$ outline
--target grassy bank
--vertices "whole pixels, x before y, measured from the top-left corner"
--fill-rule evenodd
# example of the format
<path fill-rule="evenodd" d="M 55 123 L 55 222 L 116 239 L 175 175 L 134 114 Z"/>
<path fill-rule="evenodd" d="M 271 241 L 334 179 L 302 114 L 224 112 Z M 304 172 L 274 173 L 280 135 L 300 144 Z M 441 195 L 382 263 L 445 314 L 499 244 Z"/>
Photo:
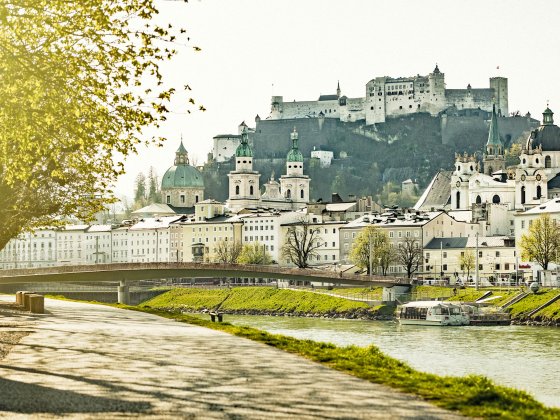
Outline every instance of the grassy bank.
<path fill-rule="evenodd" d="M 367 316 L 374 316 L 383 314 L 388 310 L 382 305 L 371 308 L 365 303 L 308 291 L 298 291 L 268 287 L 246 287 L 244 288 L 220 289 L 174 289 L 145 302 L 141 306 L 156 308 L 177 309 L 195 311 L 200 311 L 204 309 L 213 310 L 218 309 L 225 312 L 238 313 L 251 311 L 256 313 L 299 314 L 336 315 L 341 316 L 355 314 Z"/>
<path fill-rule="evenodd" d="M 550 300 L 559 294 L 560 294 L 560 290 L 556 289 L 542 289 L 535 294 L 531 293 L 526 297 L 508 308 L 513 319 L 526 319 L 529 313 Z M 531 319 L 549 320 L 553 321 L 560 320 L 560 302 L 556 300 L 556 302 L 531 316 Z"/>
<path fill-rule="evenodd" d="M 146 307 L 126 307 L 129 309 L 138 310 L 192 324 L 223 331 L 238 336 L 264 343 L 270 346 L 299 355 L 332 368 L 375 383 L 383 384 L 407 393 L 416 395 L 441 407 L 459 412 L 468 416 L 488 418 L 519 419 L 553 419 L 560 418 L 560 410 L 546 407 L 525 392 L 497 385 L 485 377 L 472 375 L 464 377 L 443 377 L 417 371 L 406 364 L 385 355 L 375 346 L 371 346 L 363 348 L 354 346 L 340 347 L 330 344 L 298 339 L 269 333 L 248 327 L 240 327 L 225 323 L 221 324 L 200 319 L 192 316 L 164 311 Z"/>

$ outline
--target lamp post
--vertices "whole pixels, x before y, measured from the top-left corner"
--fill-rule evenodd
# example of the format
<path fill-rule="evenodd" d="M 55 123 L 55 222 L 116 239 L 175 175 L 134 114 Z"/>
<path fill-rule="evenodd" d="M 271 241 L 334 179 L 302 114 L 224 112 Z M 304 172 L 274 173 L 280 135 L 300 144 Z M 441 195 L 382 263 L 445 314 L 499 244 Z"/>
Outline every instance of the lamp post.
<path fill-rule="evenodd" d="M 478 243 L 479 235 L 477 231 L 476 236 L 476 254 L 475 281 L 475 289 L 478 290 L 479 290 L 479 258 Z"/>

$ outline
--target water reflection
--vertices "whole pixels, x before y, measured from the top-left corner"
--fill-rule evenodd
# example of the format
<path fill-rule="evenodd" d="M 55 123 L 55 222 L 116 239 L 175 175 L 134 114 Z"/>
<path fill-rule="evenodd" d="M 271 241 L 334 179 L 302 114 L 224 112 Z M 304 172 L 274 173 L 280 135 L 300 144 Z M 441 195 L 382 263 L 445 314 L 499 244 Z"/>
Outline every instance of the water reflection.
<path fill-rule="evenodd" d="M 560 365 L 560 329 L 554 328 L 515 326 L 477 327 L 473 326 L 459 327 L 402 326 L 395 322 L 385 322 L 256 316 L 227 316 L 226 321 L 241 325 L 251 326 L 271 332 L 299 338 L 330 342 L 339 345 L 353 345 L 364 346 L 374 344 L 387 354 L 404 361 L 419 370 L 444 375 L 463 375 L 471 373 L 486 375 L 498 383 L 525 390 L 547 405 L 560 406 L 560 377 L 557 370 Z"/>

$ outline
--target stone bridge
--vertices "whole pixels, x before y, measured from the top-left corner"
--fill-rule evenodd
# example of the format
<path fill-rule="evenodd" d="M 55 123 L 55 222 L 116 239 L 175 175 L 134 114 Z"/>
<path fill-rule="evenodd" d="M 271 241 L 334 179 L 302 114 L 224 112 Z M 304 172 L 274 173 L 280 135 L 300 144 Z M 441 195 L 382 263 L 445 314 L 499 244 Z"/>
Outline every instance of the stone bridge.
<path fill-rule="evenodd" d="M 306 282 L 320 282 L 326 285 L 349 285 L 382 287 L 389 289 L 395 286 L 404 286 L 408 288 L 408 279 L 396 277 L 355 275 L 323 270 L 280 267 L 276 265 L 254 265 L 209 263 L 161 262 L 157 263 L 122 263 L 87 265 L 63 266 L 24 269 L 0 270 L 0 284 L 13 283 L 62 282 L 66 281 L 79 282 L 91 282 L 107 281 L 120 282 L 119 291 L 119 302 L 128 303 L 128 290 L 127 281 L 136 280 L 145 280 L 167 278 L 214 278 L 235 277 L 268 278 Z"/>

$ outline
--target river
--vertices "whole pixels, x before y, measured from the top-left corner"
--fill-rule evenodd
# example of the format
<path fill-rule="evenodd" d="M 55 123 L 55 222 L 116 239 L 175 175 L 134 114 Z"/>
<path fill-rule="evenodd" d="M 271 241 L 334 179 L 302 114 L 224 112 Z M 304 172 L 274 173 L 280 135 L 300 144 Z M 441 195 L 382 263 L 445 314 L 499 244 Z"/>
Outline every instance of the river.
<path fill-rule="evenodd" d="M 396 322 L 260 316 L 240 316 L 226 315 L 224 320 L 234 324 L 254 327 L 266 331 L 304 339 L 329 342 L 339 345 L 352 345 L 365 346 L 374 344 L 386 354 L 406 362 L 418 370 L 443 375 L 482 374 L 492 379 L 497 383 L 527 391 L 546 405 L 560 407 L 560 329 L 556 328 L 517 326 L 482 327 L 478 326 L 453 327 L 401 326 Z"/>

